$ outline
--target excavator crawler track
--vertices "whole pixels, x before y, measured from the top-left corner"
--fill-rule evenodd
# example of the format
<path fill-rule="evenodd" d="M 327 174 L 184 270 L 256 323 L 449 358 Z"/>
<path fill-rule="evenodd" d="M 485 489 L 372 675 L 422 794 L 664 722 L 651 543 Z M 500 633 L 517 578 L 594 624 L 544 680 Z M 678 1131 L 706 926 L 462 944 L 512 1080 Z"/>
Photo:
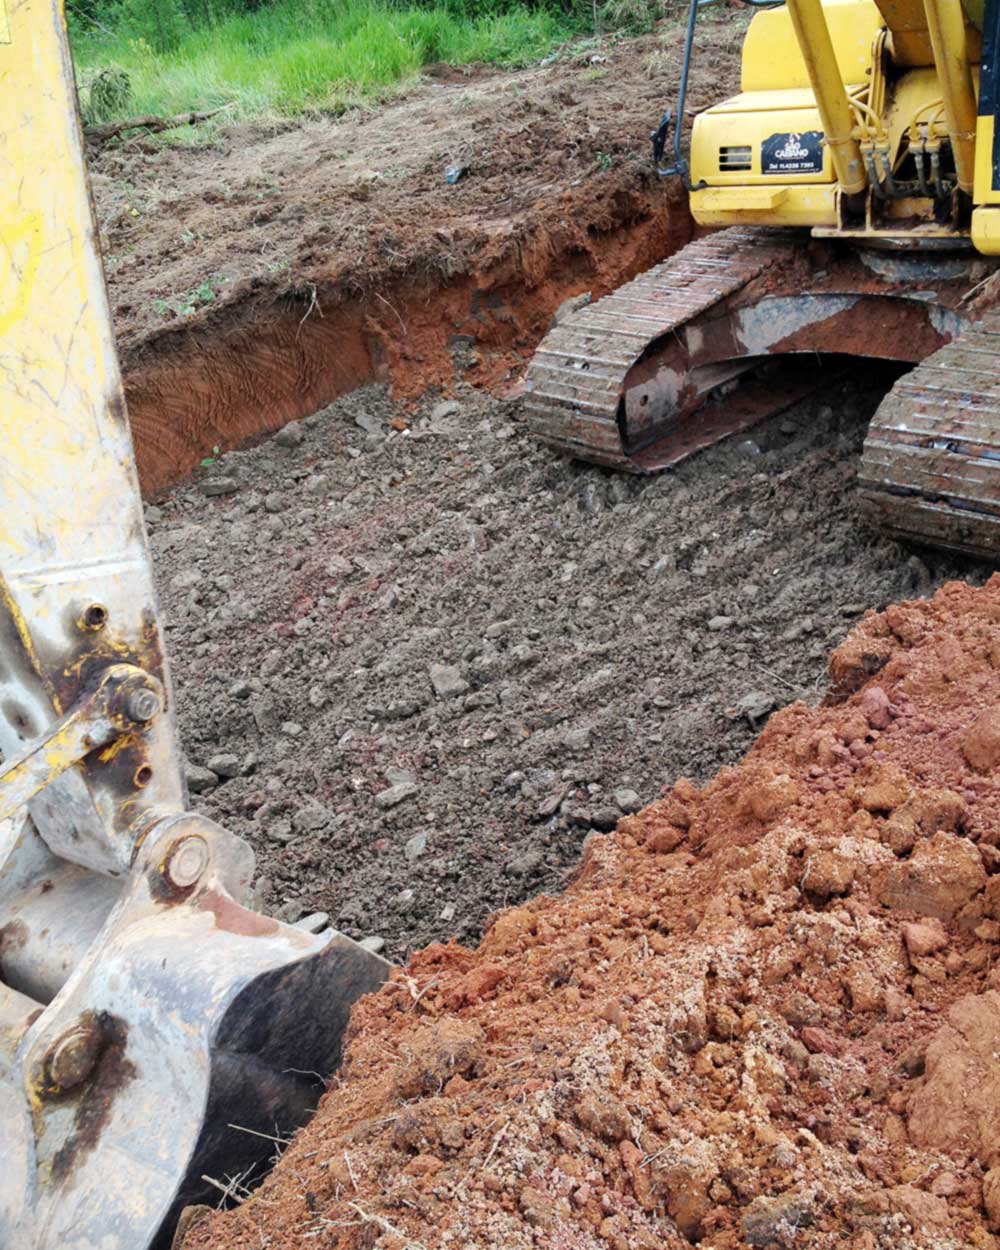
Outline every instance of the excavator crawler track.
<path fill-rule="evenodd" d="M 991 311 L 897 382 L 872 419 L 857 479 L 865 509 L 886 529 L 907 539 L 995 559 L 1000 556 L 1000 377 L 995 366 L 1000 352 L 1000 311 Z"/>
<path fill-rule="evenodd" d="M 527 374 L 526 409 L 533 434 L 573 457 L 636 473 L 659 471 L 797 401 L 829 376 L 816 367 L 817 355 L 879 357 L 917 365 L 889 393 L 872 422 L 858 476 L 863 506 L 888 530 L 910 540 L 993 558 L 1000 556 L 1000 382 L 994 365 L 1000 351 L 1000 309 L 977 318 L 963 300 L 973 281 L 960 256 L 930 275 L 921 256 L 888 260 L 838 246 L 824 251 L 800 232 L 731 228 L 690 244 L 670 259 L 598 301 L 557 322 L 541 344 Z M 780 375 L 773 372 L 776 356 L 786 357 Z"/>
<path fill-rule="evenodd" d="M 788 262 L 803 247 L 802 236 L 733 227 L 688 245 L 676 255 L 603 298 L 577 311 L 552 328 L 537 350 L 527 374 L 526 405 L 530 429 L 539 439 L 572 456 L 632 472 L 655 472 L 795 401 L 801 391 L 793 384 L 779 402 L 770 389 L 750 384 L 723 407 L 706 406 L 706 398 L 751 367 L 746 359 L 709 371 L 695 384 L 685 386 L 645 424 L 640 413 L 627 420 L 625 409 L 630 382 L 652 349 L 687 324 L 726 301 L 770 269 Z"/>

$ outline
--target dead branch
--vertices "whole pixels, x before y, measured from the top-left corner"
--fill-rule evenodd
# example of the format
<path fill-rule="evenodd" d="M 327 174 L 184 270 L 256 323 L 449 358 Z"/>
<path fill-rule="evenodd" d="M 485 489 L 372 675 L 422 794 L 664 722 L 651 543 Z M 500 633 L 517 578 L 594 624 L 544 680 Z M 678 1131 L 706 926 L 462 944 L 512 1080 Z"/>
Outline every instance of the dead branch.
<path fill-rule="evenodd" d="M 228 103 L 206 112 L 190 112 L 168 117 L 149 115 L 130 118 L 98 125 L 87 126 L 84 131 L 87 141 L 102 143 L 127 131 L 143 129 L 148 133 L 157 133 L 187 125 L 196 125 L 230 107 Z"/>

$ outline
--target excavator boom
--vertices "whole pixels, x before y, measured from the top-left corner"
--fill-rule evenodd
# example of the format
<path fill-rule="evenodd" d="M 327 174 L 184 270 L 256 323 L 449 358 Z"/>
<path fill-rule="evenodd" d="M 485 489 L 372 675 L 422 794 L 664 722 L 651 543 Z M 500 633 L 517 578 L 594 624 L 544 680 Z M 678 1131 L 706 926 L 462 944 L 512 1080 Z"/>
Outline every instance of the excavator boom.
<path fill-rule="evenodd" d="M 54 0 L 0 0 L 0 416 L 3 504 L 0 526 L 0 1125 L 0 1244 L 7 1250 L 133 1250 L 169 1244 L 178 1215 L 238 1174 L 252 1184 L 279 1137 L 304 1120 L 336 1065 L 350 1005 L 384 979 L 388 965 L 339 933 L 308 934 L 244 908 L 254 866 L 250 846 L 188 808 L 173 717 L 172 691 L 88 189 L 62 7 Z"/>

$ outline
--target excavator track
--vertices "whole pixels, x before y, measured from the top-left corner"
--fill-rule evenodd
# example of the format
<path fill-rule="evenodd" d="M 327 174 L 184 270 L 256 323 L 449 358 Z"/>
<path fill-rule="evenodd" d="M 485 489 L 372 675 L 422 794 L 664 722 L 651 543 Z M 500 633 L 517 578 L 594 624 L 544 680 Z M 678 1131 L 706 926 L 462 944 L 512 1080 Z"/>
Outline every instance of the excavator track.
<path fill-rule="evenodd" d="M 674 394 L 654 397 L 653 418 L 646 423 L 640 410 L 627 413 L 631 383 L 643 388 L 633 408 L 648 404 L 648 378 L 642 376 L 642 364 L 651 350 L 773 268 L 786 265 L 804 248 L 802 235 L 736 227 L 691 243 L 671 258 L 554 326 L 540 345 L 528 369 L 525 400 L 530 429 L 539 439 L 572 456 L 632 472 L 655 472 L 791 404 L 815 385 L 815 370 L 782 388 L 780 396 L 770 387 L 746 383 L 720 407 L 705 402 L 755 364 L 747 358 L 704 369 L 696 380 L 690 374 L 688 354 L 681 345 L 677 374 L 680 381 Z"/>
<path fill-rule="evenodd" d="M 917 365 L 890 391 L 872 422 L 858 475 L 862 505 L 886 530 L 913 541 L 992 558 L 1000 556 L 1000 380 L 994 366 L 1000 350 L 1000 309 L 976 319 L 963 300 L 972 280 L 957 267 L 935 278 L 896 260 L 890 266 L 843 247 L 819 254 L 801 233 L 734 227 L 694 242 L 657 267 L 553 325 L 528 369 L 525 403 L 530 427 L 538 438 L 570 456 L 635 473 L 654 473 L 796 402 L 828 377 L 815 367 L 817 353 L 892 359 Z M 772 373 L 776 356 L 786 357 L 779 376 Z"/>
<path fill-rule="evenodd" d="M 906 539 L 995 559 L 1000 555 L 1000 379 L 996 367 L 1000 346 L 1000 312 L 991 311 L 900 379 L 880 406 L 869 428 L 859 472 L 859 488 L 865 508 L 882 527 Z"/>

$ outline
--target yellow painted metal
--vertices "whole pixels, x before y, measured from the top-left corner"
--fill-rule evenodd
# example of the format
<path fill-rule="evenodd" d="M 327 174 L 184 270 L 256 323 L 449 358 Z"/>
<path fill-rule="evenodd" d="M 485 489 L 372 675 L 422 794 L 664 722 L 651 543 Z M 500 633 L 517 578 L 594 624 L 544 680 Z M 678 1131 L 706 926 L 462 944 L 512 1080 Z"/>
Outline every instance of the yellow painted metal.
<path fill-rule="evenodd" d="M 761 185 L 747 186 L 712 187 L 692 192 L 689 200 L 695 221 L 704 226 L 724 226 L 737 224 L 798 226 L 835 225 L 837 220 L 836 201 L 836 183 L 825 184 L 766 186 Z"/>
<path fill-rule="evenodd" d="M 0 464 L 0 613 L 23 648 L 20 656 L 7 655 L 0 676 L 0 750 L 9 760 L 54 723 L 79 692 L 80 676 L 91 661 L 136 663 L 169 686 L 159 635 L 157 606 L 109 311 L 90 204 L 67 39 L 59 0 L 18 0 L 4 9 L 6 42 L 0 40 L 0 441 L 4 449 Z M 149 779 L 140 792 L 87 760 L 31 804 L 32 817 L 53 851 L 103 872 L 119 872 L 130 863 L 139 818 L 145 809 L 178 810 L 184 795 L 171 717 L 165 714 L 144 736 L 143 751 Z M 91 633 L 79 624 L 88 605 L 100 609 L 103 625 Z"/>
<path fill-rule="evenodd" d="M 977 251 L 985 255 L 1000 255 L 1000 207 L 979 207 L 973 211 L 971 232 L 973 243 Z"/>
<path fill-rule="evenodd" d="M 892 34 L 892 50 L 894 65 L 907 67 L 925 67 L 933 65 L 933 56 L 927 29 L 923 0 L 877 0 L 886 25 Z"/>
<path fill-rule="evenodd" d="M 965 19 L 960 0 L 924 0 L 927 22 L 956 169 L 956 178 L 960 189 L 971 195 L 974 187 L 976 122 L 977 105 L 966 44 Z"/>
<path fill-rule="evenodd" d="M 842 191 L 849 195 L 856 195 L 865 189 L 867 181 L 859 145 L 853 133 L 854 122 L 844 83 L 839 70 L 832 40 L 824 15 L 821 0 L 788 0 L 788 10 L 808 73 L 819 113 L 823 123 L 823 129 Z"/>
<path fill-rule="evenodd" d="M 741 65 L 741 91 L 756 92 L 788 88 L 811 88 L 811 79 L 799 45 L 788 7 L 757 11 L 751 22 L 744 40 Z M 882 18 L 873 0 L 827 0 L 823 8 L 841 81 L 845 83 L 865 84 L 871 67 L 874 38 L 882 25 Z"/>
<path fill-rule="evenodd" d="M 17 811 L 96 748 L 105 747 L 101 756 L 113 758 L 124 745 L 134 745 L 140 732 L 146 727 L 128 712 L 128 698 L 143 689 L 153 695 L 156 710 L 146 719 L 152 720 L 161 705 L 162 691 L 157 681 L 135 665 L 109 665 L 96 688 L 87 695 L 45 734 L 33 740 L 19 757 L 5 761 L 0 771 L 0 822 L 13 817 Z"/>
<path fill-rule="evenodd" d="M 995 123 L 993 116 L 986 115 L 977 117 L 977 133 L 975 155 L 974 202 L 978 205 L 1000 204 L 1000 191 L 993 186 L 993 154 Z"/>
<path fill-rule="evenodd" d="M 897 161 L 906 138 L 915 120 L 930 131 L 931 137 L 944 138 L 946 130 L 939 108 L 940 97 L 937 75 L 933 68 L 922 68 L 909 71 L 896 82 L 885 112 L 884 123 L 893 164 Z"/>
<path fill-rule="evenodd" d="M 761 146 L 763 141 L 777 133 L 803 133 L 822 130 L 822 124 L 811 93 L 803 90 L 758 92 L 738 96 L 699 115 L 694 122 L 690 157 L 692 183 L 697 186 L 702 180 L 712 186 L 744 186 L 757 183 L 773 184 L 777 179 L 761 173 Z M 835 175 L 829 149 L 824 148 L 822 172 L 781 176 L 781 184 L 806 184 L 835 181 Z M 749 148 L 750 169 L 732 170 L 723 168 L 720 154 L 725 148 Z"/>
<path fill-rule="evenodd" d="M 864 152 L 870 153 L 881 181 L 883 167 L 913 184 L 914 170 L 901 165 L 909 146 L 952 140 L 960 188 L 975 191 L 975 204 L 1000 204 L 1000 192 L 992 190 L 992 118 L 975 118 L 979 70 L 978 0 L 837 0 L 788 0 L 787 7 L 757 13 L 750 25 L 743 49 L 742 92 L 702 112 L 695 120 L 690 157 L 693 183 L 707 188 L 691 196 L 695 219 L 706 226 L 742 223 L 811 226 L 824 235 L 839 233 L 834 191 L 860 192 L 873 174 L 865 167 Z M 874 203 L 867 212 L 867 226 L 853 221 L 849 232 L 900 238 L 910 234 L 968 237 L 968 226 L 936 222 L 932 198 L 914 194 L 900 200 L 897 194 Z M 825 137 L 823 168 L 777 180 L 761 171 L 762 151 L 767 140 L 778 134 L 802 134 L 819 130 Z M 937 62 L 931 48 L 931 31 L 941 50 Z M 985 246 L 994 246 L 984 225 Z"/>
<path fill-rule="evenodd" d="M 742 92 L 710 107 L 696 116 L 693 124 L 697 127 L 702 117 L 738 113 L 770 113 L 779 111 L 808 110 L 812 121 L 818 124 L 819 118 L 811 88 L 775 88 L 750 92 Z"/>

